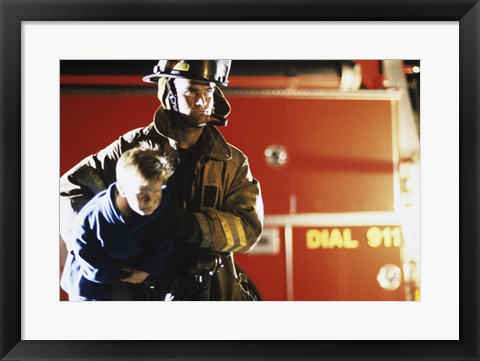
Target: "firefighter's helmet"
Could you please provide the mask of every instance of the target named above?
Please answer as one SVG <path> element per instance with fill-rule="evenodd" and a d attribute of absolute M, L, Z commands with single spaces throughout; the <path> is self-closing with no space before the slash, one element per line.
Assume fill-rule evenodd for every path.
<path fill-rule="evenodd" d="M 144 77 L 143 80 L 146 82 L 154 83 L 158 82 L 159 78 L 184 78 L 204 82 L 211 82 L 221 86 L 227 86 L 228 82 L 228 77 L 231 65 L 231 60 L 159 60 L 158 64 L 153 68 L 154 73 Z"/>
<path fill-rule="evenodd" d="M 154 68 L 154 73 L 144 77 L 143 80 L 149 83 L 158 83 L 158 97 L 162 105 L 166 109 L 171 109 L 178 112 L 176 91 L 173 82 L 174 78 L 181 78 L 204 82 L 212 82 L 217 85 L 226 86 L 228 83 L 228 77 L 231 65 L 231 60 L 159 60 L 157 65 Z M 214 111 L 211 115 L 208 124 L 224 126 L 228 123 L 226 118 L 230 112 L 230 105 L 219 87 L 215 87 L 214 96 Z M 186 118 L 182 117 L 180 119 L 189 126 L 196 127 L 202 127 L 207 124 L 197 125 L 190 122 Z"/>

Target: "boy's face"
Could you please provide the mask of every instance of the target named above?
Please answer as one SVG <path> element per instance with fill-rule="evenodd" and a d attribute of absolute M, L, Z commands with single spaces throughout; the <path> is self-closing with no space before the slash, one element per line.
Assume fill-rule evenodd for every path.
<path fill-rule="evenodd" d="M 120 195 L 126 199 L 132 211 L 142 216 L 148 216 L 154 212 L 160 204 L 162 197 L 162 192 L 165 187 L 163 179 L 152 180 L 145 182 L 140 177 L 132 175 L 119 186 Z"/>

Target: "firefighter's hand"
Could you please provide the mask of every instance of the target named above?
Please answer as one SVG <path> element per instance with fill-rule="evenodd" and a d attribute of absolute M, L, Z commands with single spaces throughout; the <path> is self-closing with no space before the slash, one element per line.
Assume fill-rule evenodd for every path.
<path fill-rule="evenodd" d="M 121 279 L 122 282 L 125 282 L 135 284 L 141 283 L 145 281 L 145 280 L 150 274 L 144 271 L 135 269 L 126 268 L 122 269 L 126 272 L 130 272 L 130 274 L 126 277 Z"/>
<path fill-rule="evenodd" d="M 201 244 L 201 231 L 198 222 L 192 212 L 186 210 L 172 202 L 163 212 L 161 216 L 147 226 L 150 232 L 157 234 L 159 238 L 183 241 L 190 244 L 197 245 Z"/>

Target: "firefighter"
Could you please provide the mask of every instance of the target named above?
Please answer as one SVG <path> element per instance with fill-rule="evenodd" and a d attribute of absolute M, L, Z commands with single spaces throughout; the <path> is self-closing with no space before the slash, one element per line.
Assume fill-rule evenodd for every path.
<path fill-rule="evenodd" d="M 150 222 L 148 231 L 157 233 L 159 238 L 175 239 L 174 248 L 169 260 L 165 277 L 167 297 L 174 300 L 250 300 L 254 299 L 235 270 L 233 253 L 246 253 L 255 245 L 261 234 L 263 223 L 263 206 L 259 183 L 251 174 L 247 158 L 240 150 L 227 143 L 215 126 L 226 125 L 230 106 L 220 88 L 227 85 L 231 60 L 160 60 L 154 68 L 154 73 L 144 77 L 144 81 L 157 84 L 160 104 L 150 125 L 130 131 L 102 150 L 86 158 L 61 177 L 60 187 L 61 211 L 61 235 L 68 248 L 71 241 L 70 229 L 75 216 L 92 197 L 115 181 L 115 164 L 122 154 L 145 140 L 157 144 L 164 154 L 176 160 L 175 172 L 166 185 L 174 200 L 168 212 L 170 221 L 161 225 Z"/>

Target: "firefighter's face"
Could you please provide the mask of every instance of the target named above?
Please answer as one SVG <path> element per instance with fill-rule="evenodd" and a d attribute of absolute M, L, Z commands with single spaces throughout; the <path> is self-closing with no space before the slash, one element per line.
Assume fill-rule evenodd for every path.
<path fill-rule="evenodd" d="M 148 216 L 154 212 L 160 204 L 162 197 L 162 193 L 165 188 L 165 182 L 163 179 L 159 179 L 147 181 L 143 181 L 140 177 L 133 174 L 125 181 L 119 184 L 118 185 L 118 189 L 121 196 L 125 198 L 131 210 L 136 213 L 142 216 Z"/>
<path fill-rule="evenodd" d="M 177 94 L 178 111 L 187 116 L 196 124 L 202 124 L 207 122 L 212 112 L 214 102 L 213 98 L 215 87 L 215 83 L 202 83 L 186 79 L 178 78 L 174 80 L 175 87 Z"/>

